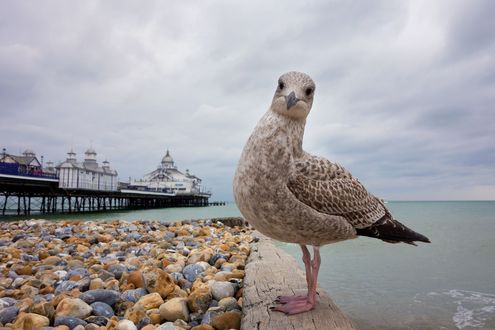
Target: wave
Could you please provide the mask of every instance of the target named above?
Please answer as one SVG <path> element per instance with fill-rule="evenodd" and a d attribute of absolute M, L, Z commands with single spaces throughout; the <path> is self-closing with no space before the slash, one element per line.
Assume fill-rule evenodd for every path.
<path fill-rule="evenodd" d="M 463 329 L 467 327 L 481 328 L 484 327 L 486 322 L 495 318 L 495 294 L 465 290 L 453 289 L 448 291 L 437 293 L 439 292 L 431 292 L 427 294 L 430 296 L 446 296 L 452 298 L 453 302 L 458 305 L 455 313 L 452 317 L 452 320 L 455 326 L 459 329 Z"/>

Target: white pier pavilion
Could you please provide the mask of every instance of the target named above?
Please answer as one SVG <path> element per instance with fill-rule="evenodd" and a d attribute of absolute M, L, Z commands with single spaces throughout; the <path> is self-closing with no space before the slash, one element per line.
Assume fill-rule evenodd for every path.
<path fill-rule="evenodd" d="M 173 193 L 178 195 L 185 194 L 193 194 L 201 192 L 201 179 L 191 173 L 187 169 L 184 174 L 175 166 L 174 161 L 168 149 L 164 157 L 163 157 L 161 162 L 157 169 L 143 176 L 143 179 L 137 180 L 131 180 L 130 187 L 134 189 L 150 191 L 165 192 Z"/>
<path fill-rule="evenodd" d="M 68 153 L 68 157 L 66 160 L 56 167 L 59 177 L 59 188 L 76 189 L 98 190 L 105 191 L 117 191 L 118 187 L 118 174 L 116 170 L 110 168 L 109 162 L 105 160 L 100 168 L 96 158 L 97 153 L 93 148 L 89 148 L 85 153 L 85 160 L 81 163 L 77 162 L 76 153 L 71 149 Z"/>

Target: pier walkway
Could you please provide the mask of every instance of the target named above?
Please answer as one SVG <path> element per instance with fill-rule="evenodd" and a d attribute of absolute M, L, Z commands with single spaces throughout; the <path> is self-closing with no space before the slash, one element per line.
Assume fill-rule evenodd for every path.
<path fill-rule="evenodd" d="M 58 179 L 0 174 L 0 215 L 28 215 L 35 212 L 43 214 L 60 212 L 65 213 L 105 211 L 128 209 L 207 206 L 213 204 L 209 202 L 210 193 L 174 194 L 148 191 L 128 190 L 110 191 L 82 189 L 67 189 L 59 187 Z M 216 205 L 226 205 L 221 202 L 215 202 Z"/>
<path fill-rule="evenodd" d="M 253 236 L 257 237 L 257 242 L 251 243 L 251 251 L 246 268 L 246 275 L 244 284 L 243 315 L 241 330 L 296 329 L 300 330 L 355 329 L 349 318 L 335 305 L 326 292 L 319 288 L 319 300 L 315 309 L 309 312 L 290 316 L 269 309 L 276 297 L 282 295 L 291 295 L 295 293 L 306 293 L 306 282 L 304 274 L 292 256 L 277 248 L 272 244 L 270 239 L 257 232 Z"/>

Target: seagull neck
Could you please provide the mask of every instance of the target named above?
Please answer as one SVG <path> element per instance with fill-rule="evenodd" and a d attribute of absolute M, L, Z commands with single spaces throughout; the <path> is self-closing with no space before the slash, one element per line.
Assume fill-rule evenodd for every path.
<path fill-rule="evenodd" d="M 285 135 L 287 139 L 286 141 L 291 152 L 294 157 L 301 157 L 303 152 L 302 147 L 302 143 L 303 139 L 306 120 L 304 119 L 297 120 L 280 114 L 274 111 L 269 110 L 262 121 L 262 125 L 264 129 L 268 129 L 269 133 L 272 137 L 275 135 Z"/>

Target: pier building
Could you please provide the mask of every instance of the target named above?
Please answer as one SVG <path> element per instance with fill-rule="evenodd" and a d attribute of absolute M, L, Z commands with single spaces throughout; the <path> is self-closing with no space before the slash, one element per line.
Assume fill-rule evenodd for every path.
<path fill-rule="evenodd" d="M 92 147 L 85 151 L 85 160 L 81 163 L 77 162 L 76 154 L 72 149 L 66 154 L 68 155 L 67 159 L 56 167 L 57 172 L 59 176 L 59 188 L 76 189 L 81 189 L 107 191 L 117 191 L 118 187 L 118 174 L 116 170 L 110 168 L 109 162 L 106 159 L 101 167 L 100 167 L 96 159 L 97 153 Z"/>
<path fill-rule="evenodd" d="M 153 171 L 147 174 L 140 180 L 131 180 L 130 185 L 132 189 L 151 191 L 170 192 L 178 195 L 200 193 L 202 188 L 201 185 L 202 180 L 198 177 L 192 174 L 187 169 L 184 173 L 179 170 L 170 154 L 169 150 L 167 150 L 158 167 Z"/>
<path fill-rule="evenodd" d="M 35 152 L 30 149 L 27 149 L 20 155 L 7 154 L 5 147 L 0 155 L 0 164 L 3 173 L 26 175 L 42 175 L 42 166 L 40 162 L 36 156 Z"/>

